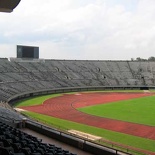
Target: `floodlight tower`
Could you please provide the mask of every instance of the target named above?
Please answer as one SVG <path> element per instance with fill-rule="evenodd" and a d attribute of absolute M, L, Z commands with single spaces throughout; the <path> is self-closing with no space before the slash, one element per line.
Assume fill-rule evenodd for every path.
<path fill-rule="evenodd" d="M 5 12 L 9 13 L 12 12 L 15 7 L 19 4 L 21 0 L 0 0 L 0 12 Z"/>

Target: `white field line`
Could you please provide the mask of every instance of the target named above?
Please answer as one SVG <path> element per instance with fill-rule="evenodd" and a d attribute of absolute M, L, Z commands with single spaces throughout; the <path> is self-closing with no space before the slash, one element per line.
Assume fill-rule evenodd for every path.
<path fill-rule="evenodd" d="M 101 139 L 101 137 L 89 134 L 75 130 L 68 130 L 68 132 L 74 134 L 74 135 L 78 135 L 80 137 L 88 139 L 93 141 Z"/>

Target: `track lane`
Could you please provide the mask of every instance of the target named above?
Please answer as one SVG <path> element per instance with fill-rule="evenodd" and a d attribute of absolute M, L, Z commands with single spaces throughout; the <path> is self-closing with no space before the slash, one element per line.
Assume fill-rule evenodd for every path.
<path fill-rule="evenodd" d="M 84 106 L 88 106 L 96 104 L 101 104 L 105 103 L 106 104 L 111 102 L 130 99 L 148 96 L 152 95 L 154 94 L 148 93 L 89 93 L 91 94 L 85 93 L 87 94 L 83 93 L 78 95 L 73 94 L 69 95 L 65 95 L 58 97 L 46 100 L 42 105 L 33 106 L 25 107 L 21 107 L 25 110 L 26 110 L 50 116 L 59 118 L 78 123 L 84 124 L 95 127 L 113 131 L 131 135 L 150 139 L 155 140 L 155 127 L 151 126 L 144 125 L 122 121 L 120 121 L 112 119 L 104 118 L 83 113 L 75 109 Z"/>

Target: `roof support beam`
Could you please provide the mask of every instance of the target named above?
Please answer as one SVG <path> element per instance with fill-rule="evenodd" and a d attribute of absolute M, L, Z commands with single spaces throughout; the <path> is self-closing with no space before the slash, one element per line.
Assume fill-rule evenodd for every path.
<path fill-rule="evenodd" d="M 0 12 L 8 12 L 8 13 L 12 12 L 15 7 L 20 3 L 20 0 L 0 0 Z"/>

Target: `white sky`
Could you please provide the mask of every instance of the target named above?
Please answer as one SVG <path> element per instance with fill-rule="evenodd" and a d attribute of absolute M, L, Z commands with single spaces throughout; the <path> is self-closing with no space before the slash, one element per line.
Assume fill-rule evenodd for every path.
<path fill-rule="evenodd" d="M 21 0 L 20 4 L 17 7 L 11 14 L 5 13 L 0 13 L 0 57 L 16 57 L 16 45 L 40 46 L 40 58 L 57 59 L 84 59 L 88 60 L 92 59 L 99 60 L 129 60 L 136 57 L 147 58 L 151 56 L 155 56 L 155 0 Z"/>

